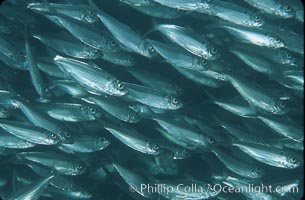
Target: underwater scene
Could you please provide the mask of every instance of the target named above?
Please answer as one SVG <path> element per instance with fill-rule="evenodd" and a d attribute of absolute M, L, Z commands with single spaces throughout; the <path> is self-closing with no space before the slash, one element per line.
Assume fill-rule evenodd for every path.
<path fill-rule="evenodd" d="M 304 9 L 301 0 L 4 0 L 0 6 L 0 200 L 68 200 L 79 199 L 102 200 L 200 200 L 204 199 L 227 200 L 302 200 L 304 191 Z"/>

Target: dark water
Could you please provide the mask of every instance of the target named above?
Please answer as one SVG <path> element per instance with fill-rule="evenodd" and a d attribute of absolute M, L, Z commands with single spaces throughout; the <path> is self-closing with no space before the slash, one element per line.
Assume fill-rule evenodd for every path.
<path fill-rule="evenodd" d="M 257 119 L 243 118 L 233 114 L 214 104 L 206 92 L 211 93 L 221 99 L 227 99 L 239 95 L 238 91 L 228 82 L 224 82 L 220 89 L 197 84 L 192 80 L 186 78 L 160 57 L 149 59 L 137 54 L 133 54 L 137 61 L 136 65 L 131 67 L 142 69 L 162 75 L 183 89 L 184 93 L 179 98 L 183 103 L 183 107 L 175 111 L 166 111 L 165 116 L 172 120 L 180 115 L 196 119 L 212 129 L 217 148 L 224 150 L 228 155 L 234 155 L 239 161 L 252 163 L 264 170 L 265 174 L 257 183 L 255 179 L 248 179 L 229 171 L 223 163 L 219 161 L 211 149 L 204 151 L 191 151 L 191 156 L 186 159 L 176 160 L 164 153 L 158 156 L 148 155 L 134 150 L 121 142 L 103 128 L 103 123 L 107 122 L 136 129 L 140 134 L 157 142 L 165 139 L 154 129 L 160 126 L 152 119 L 142 118 L 139 123 L 129 123 L 118 120 L 114 121 L 104 116 L 96 121 L 70 122 L 63 122 L 74 137 L 89 135 L 104 137 L 111 142 L 104 150 L 88 153 L 79 153 L 69 154 L 62 151 L 55 145 L 51 146 L 37 145 L 31 149 L 10 149 L 0 147 L 0 196 L 4 199 L 14 194 L 14 186 L 17 191 L 25 187 L 21 179 L 38 180 L 39 176 L 23 164 L 23 160 L 17 160 L 16 155 L 20 152 L 30 152 L 35 151 L 56 153 L 77 158 L 85 164 L 86 172 L 78 176 L 66 176 L 90 195 L 92 199 L 118 200 L 141 199 L 147 199 L 135 192 L 130 190 L 130 186 L 112 166 L 113 162 L 118 163 L 145 180 L 144 184 L 154 185 L 158 179 L 162 183 L 171 182 L 175 185 L 181 184 L 188 185 L 198 181 L 213 185 L 218 184 L 225 186 L 223 182 L 212 179 L 216 175 L 229 175 L 240 180 L 247 179 L 249 184 L 257 184 L 272 185 L 293 180 L 298 180 L 298 192 L 280 197 L 275 195 L 270 199 L 300 199 L 303 195 L 304 186 L 303 181 L 303 150 L 296 150 L 287 148 L 283 150 L 291 151 L 300 156 L 302 164 L 294 169 L 288 169 L 276 167 L 254 160 L 245 153 L 231 146 L 231 138 L 226 130 L 221 127 L 221 121 L 232 124 L 237 127 L 249 122 L 258 123 L 248 131 L 253 135 L 263 137 L 265 144 L 272 138 L 279 142 L 283 137 Z M 290 110 L 285 116 L 289 116 L 298 125 L 303 128 L 303 91 L 290 89 L 281 85 L 273 79 L 252 69 L 230 52 L 229 48 L 237 44 L 245 45 L 222 29 L 206 28 L 222 20 L 218 18 L 204 14 L 190 13 L 176 19 L 157 19 L 158 23 L 174 24 L 190 28 L 199 34 L 214 35 L 209 39 L 219 51 L 222 59 L 238 76 L 243 77 L 273 91 L 287 93 L 292 97 L 286 103 Z M 95 1 L 99 8 L 122 23 L 126 24 L 142 36 L 152 27 L 154 18 L 144 14 L 116 0 Z M 27 4 L 34 1 L 27 0 L 21 1 L 14 0 L 4 2 L 3 5 L 14 6 L 17 10 L 10 13 L 11 23 L 16 23 L 20 29 L 7 36 L 16 39 L 16 46 L 24 46 L 24 34 L 23 27 L 20 22 L 26 22 L 26 19 L 16 17 L 19 8 L 28 16 L 33 17 L 36 21 L 30 21 L 31 29 L 40 30 L 44 32 L 55 32 L 60 29 L 43 16 L 26 9 Z M 34 105 L 39 96 L 33 86 L 29 72 L 15 69 L 4 62 L 0 64 L 0 77 L 12 87 L 16 93 L 20 95 Z M 129 83 L 141 84 L 141 82 L 128 73 L 124 66 L 119 66 L 97 58 L 94 62 L 119 80 Z M 303 32 L 303 24 L 295 19 L 282 19 L 264 13 L 260 14 L 271 23 L 286 26 L 304 39 Z M 81 199 L 81 196 L 66 196 L 63 191 L 46 196 L 53 186 L 49 185 L 38 199 Z M 36 58 L 48 56 L 48 49 L 37 39 L 29 38 Z M 246 196 L 239 193 L 220 192 L 217 196 L 209 199 L 263 199 L 262 197 Z M 83 101 L 73 98 L 67 94 L 58 97 L 54 96 L 50 97 L 51 102 L 80 103 L 86 105 Z M 14 109 L 6 120 L 30 122 L 18 109 Z M 169 40 L 157 33 L 152 33 L 147 37 L 169 44 Z M 45 73 L 41 74 L 46 85 L 56 79 Z M 238 4 L 249 9 L 256 10 L 243 1 L 239 0 Z M 153 191 L 152 199 L 166 199 Z M 96 28 L 107 30 L 100 21 Z M 152 164 L 157 167 L 157 173 L 152 173 Z M 189 124 L 189 126 L 201 132 L 195 124 Z M 304 54 L 295 52 L 302 61 Z M 4 19 L 7 15 L 2 13 L 0 20 Z M 302 63 L 297 70 L 304 70 Z M 82 1 L 70 1 L 76 5 Z M 55 50 L 55 54 L 65 55 Z M 170 197 L 168 199 L 184 199 Z M 1 130 L 0 135 L 6 132 Z M 259 111 L 262 115 L 267 113 Z M 94 106 L 98 110 L 102 108 Z M 186 123 L 182 119 L 180 123 Z M 220 39 L 221 43 L 215 41 Z M 197 199 L 189 197 L 187 199 Z M 219 120 L 215 119 L 215 115 Z"/>

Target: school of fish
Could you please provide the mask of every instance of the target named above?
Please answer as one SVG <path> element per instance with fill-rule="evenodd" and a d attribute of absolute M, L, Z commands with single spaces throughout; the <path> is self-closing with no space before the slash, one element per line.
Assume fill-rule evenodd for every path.
<path fill-rule="evenodd" d="M 145 199 L 196 200 L 206 199 L 229 200 L 300 200 L 304 192 L 303 168 L 304 134 L 304 7 L 300 0 L 5 0 L 0 7 L 0 200 L 68 199 L 117 200 Z M 268 186 L 269 190 L 239 191 L 250 186 Z"/>

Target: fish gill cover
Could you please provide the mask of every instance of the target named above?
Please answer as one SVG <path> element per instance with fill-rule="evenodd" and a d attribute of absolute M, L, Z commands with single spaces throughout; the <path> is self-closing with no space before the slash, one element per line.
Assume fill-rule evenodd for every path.
<path fill-rule="evenodd" d="M 217 199 L 221 200 L 252 199 L 256 200 L 301 199 L 304 189 L 303 174 L 304 102 L 304 8 L 300 0 L 83 0 L 5 0 L 0 7 L 0 194 L 2 199 L 90 199 L 97 200 L 162 199 L 182 200 Z"/>

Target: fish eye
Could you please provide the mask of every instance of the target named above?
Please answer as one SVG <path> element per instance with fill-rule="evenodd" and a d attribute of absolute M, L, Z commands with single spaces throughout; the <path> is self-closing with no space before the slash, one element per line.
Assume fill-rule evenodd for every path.
<path fill-rule="evenodd" d="M 67 132 L 66 131 L 65 136 L 66 138 L 70 138 L 71 136 L 71 134 Z"/>
<path fill-rule="evenodd" d="M 258 167 L 256 167 L 256 171 L 259 172 L 263 171 Z"/>
<path fill-rule="evenodd" d="M 51 137 L 52 139 L 56 139 L 57 137 L 57 135 L 53 133 L 51 133 Z"/>
<path fill-rule="evenodd" d="M 275 38 L 275 42 L 279 43 L 280 41 L 280 39 L 279 38 Z"/>
<path fill-rule="evenodd" d="M 261 19 L 259 16 L 255 16 L 254 20 L 256 21 L 254 22 L 258 22 L 262 20 Z"/>
<path fill-rule="evenodd" d="M 158 150 L 159 148 L 160 147 L 156 144 L 154 144 L 153 147 L 154 150 Z"/>
<path fill-rule="evenodd" d="M 214 142 L 213 138 L 209 137 L 208 138 L 208 142 L 210 143 L 214 143 Z"/>
<path fill-rule="evenodd" d="M 107 141 L 106 140 L 106 138 L 102 137 L 101 140 L 103 142 Z"/>
<path fill-rule="evenodd" d="M 297 160 L 293 157 L 290 159 L 291 163 L 295 163 L 296 161 Z"/>
<path fill-rule="evenodd" d="M 185 149 L 183 149 L 182 154 L 183 155 L 187 155 L 188 153 L 189 152 Z"/>
<path fill-rule="evenodd" d="M 285 155 L 284 152 L 280 152 L 280 155 L 283 156 Z"/>
<path fill-rule="evenodd" d="M 211 51 L 213 54 L 217 53 L 217 49 L 216 48 L 212 48 Z"/>
<path fill-rule="evenodd" d="M 118 89 L 121 90 L 125 87 L 124 86 L 122 83 L 118 83 Z"/>
<path fill-rule="evenodd" d="M 292 58 L 292 55 L 289 53 L 288 52 L 287 57 L 288 59 Z"/>
<path fill-rule="evenodd" d="M 173 98 L 172 100 L 173 104 L 176 104 L 180 101 L 176 98 Z"/>
<path fill-rule="evenodd" d="M 291 7 L 287 5 L 286 5 L 284 9 L 287 13 L 288 12 L 292 11 Z"/>
<path fill-rule="evenodd" d="M 281 102 L 280 105 L 281 108 L 285 108 L 286 106 L 285 102 Z"/>
<path fill-rule="evenodd" d="M 130 104 L 128 107 L 131 109 L 135 108 L 134 107 L 134 105 Z"/>
<path fill-rule="evenodd" d="M 78 163 L 77 166 L 78 171 L 79 170 L 83 169 L 83 167 L 82 163 Z"/>
<path fill-rule="evenodd" d="M 97 111 L 93 108 L 90 108 L 89 111 L 91 114 L 95 114 L 96 112 Z"/>
<path fill-rule="evenodd" d="M 110 44 L 112 47 L 116 46 L 116 41 L 115 40 L 111 40 Z"/>
<path fill-rule="evenodd" d="M 202 65 L 206 65 L 207 64 L 207 60 L 203 59 L 202 60 Z"/>
<path fill-rule="evenodd" d="M 154 51 L 155 53 L 155 50 L 152 45 L 149 45 L 149 51 L 153 53 Z"/>

